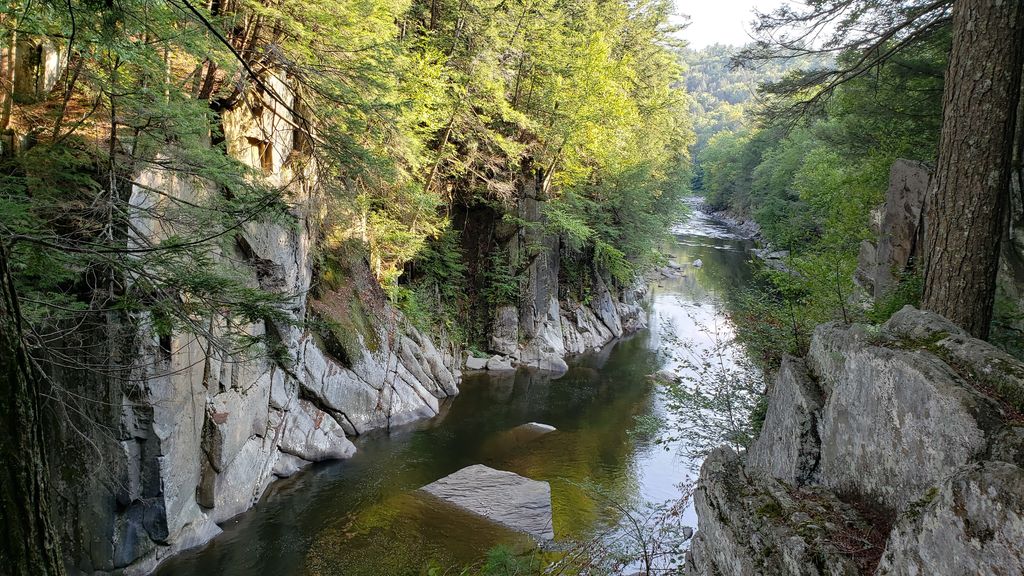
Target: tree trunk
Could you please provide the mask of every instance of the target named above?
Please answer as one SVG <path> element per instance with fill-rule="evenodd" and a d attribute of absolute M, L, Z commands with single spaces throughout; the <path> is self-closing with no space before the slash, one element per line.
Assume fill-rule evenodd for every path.
<path fill-rule="evenodd" d="M 1019 0 L 957 0 L 954 5 L 952 50 L 944 90 L 943 120 L 938 162 L 927 206 L 925 241 L 926 254 L 925 287 L 922 306 L 945 316 L 979 338 L 987 338 L 992 317 L 1001 238 L 1006 225 L 1015 123 L 1024 53 L 1024 3 Z"/>
<path fill-rule="evenodd" d="M 5 574 L 13 576 L 51 576 L 64 574 L 57 536 L 50 519 L 50 513 L 45 445 L 42 430 L 41 402 L 37 377 L 22 339 L 22 330 L 17 300 L 8 266 L 6 248 L 0 244 L 0 427 L 0 505 L 0 565 Z"/>

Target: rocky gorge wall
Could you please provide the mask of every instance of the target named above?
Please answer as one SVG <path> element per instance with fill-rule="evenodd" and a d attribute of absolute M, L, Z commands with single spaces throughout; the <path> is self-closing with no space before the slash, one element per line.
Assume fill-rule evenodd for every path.
<path fill-rule="evenodd" d="M 250 222 L 212 257 L 229 265 L 252 286 L 285 296 L 286 322 L 262 321 L 242 328 L 248 335 L 267 339 L 279 353 L 249 357 L 230 351 L 223 318 L 201 319 L 204 328 L 196 334 L 153 335 L 147 318 L 137 319 L 142 331 L 130 339 L 131 374 L 126 378 L 66 376 L 82 383 L 75 391 L 85 402 L 56 421 L 56 434 L 65 440 L 62 456 L 53 462 L 59 523 L 71 573 L 146 574 L 174 553 L 206 542 L 220 532 L 219 524 L 255 505 L 273 479 L 289 476 L 312 462 L 349 457 L 356 451 L 351 439 L 375 428 L 389 427 L 437 414 L 443 401 L 457 394 L 461 363 L 456 350 L 416 329 L 387 301 L 363 257 L 351 257 L 340 265 L 341 280 L 323 286 L 314 269 L 322 213 L 311 169 L 303 161 L 286 109 L 295 103 L 284 75 L 267 78 L 284 103 L 265 95 L 224 113 L 222 121 L 229 154 L 262 170 L 269 182 L 288 188 L 289 222 Z M 133 208 L 131 245 L 143 245 L 174 234 L 174 225 L 157 217 L 171 200 L 194 200 L 215 192 L 156 162 L 135 175 L 130 204 Z"/>
<path fill-rule="evenodd" d="M 884 204 L 872 212 L 871 227 L 875 241 L 864 240 L 861 244 L 854 279 L 868 300 L 884 300 L 900 289 L 900 285 L 916 273 L 920 276 L 924 259 L 925 205 L 931 180 L 931 168 L 925 163 L 900 159 L 892 164 Z M 1019 162 L 1013 173 L 1007 209 L 1007 225 L 1000 247 L 999 268 L 996 283 L 996 302 L 992 327 L 992 340 L 1019 357 L 1024 353 L 1024 162 Z"/>
<path fill-rule="evenodd" d="M 526 169 L 519 180 L 514 205 L 507 209 L 521 225 L 509 226 L 503 217 L 491 214 L 479 219 L 500 221 L 488 229 L 472 230 L 465 242 L 471 257 L 487 267 L 487 261 L 483 254 L 472 255 L 482 245 L 507 253 L 513 262 L 525 262 L 518 274 L 519 294 L 518 302 L 496 306 L 490 311 L 487 325 L 487 352 L 494 354 L 489 358 L 467 358 L 467 369 L 505 370 L 520 366 L 560 373 L 567 371 L 566 357 L 599 349 L 615 339 L 643 328 L 646 324 L 646 316 L 641 304 L 646 292 L 646 284 L 639 280 L 632 286 L 620 289 L 611 286 L 593 264 L 583 260 L 584 274 L 589 292 L 584 300 L 571 293 L 562 266 L 564 248 L 558 235 L 546 230 L 544 180 L 542 172 Z"/>
<path fill-rule="evenodd" d="M 131 368 L 119 376 L 72 369 L 56 376 L 63 381 L 77 381 L 76 401 L 53 420 L 54 434 L 61 439 L 60 456 L 52 463 L 59 528 L 65 536 L 64 550 L 72 574 L 146 574 L 175 553 L 206 543 L 221 531 L 218 525 L 254 506 L 275 479 L 287 477 L 313 462 L 351 457 L 356 449 L 352 439 L 371 430 L 396 426 L 438 414 L 446 400 L 457 394 L 462 368 L 514 369 L 516 365 L 557 372 L 568 369 L 564 357 L 594 349 L 643 326 L 642 288 L 615 291 L 594 271 L 589 299 L 583 304 L 565 296 L 560 288 L 561 247 L 558 238 L 530 226 L 516 227 L 500 240 L 513 257 L 528 263 L 520 272 L 521 296 L 516 304 L 492 310 L 489 343 L 495 356 L 479 366 L 441 338 L 418 330 L 388 301 L 361 251 L 325 244 L 323 204 L 314 169 L 291 115 L 298 103 L 284 73 L 263 79 L 277 96 L 253 91 L 220 117 L 228 154 L 261 172 L 269 184 L 286 188 L 287 218 L 280 222 L 248 222 L 210 257 L 229 266 L 252 287 L 283 296 L 284 321 L 266 320 L 232 329 L 266 342 L 274 354 L 247 356 L 232 351 L 225 318 L 199 319 L 195 332 L 158 336 L 150 318 L 134 318 L 138 333 L 119 334 L 129 344 L 117 354 Z M 176 172 L 168 158 L 159 158 L 132 176 L 130 245 L 147 246 L 176 234 L 175 223 L 160 217 L 180 202 L 194 203 L 218 192 L 206 183 Z M 513 208 L 528 223 L 544 220 L 538 188 L 525 185 Z M 109 357 L 80 359 L 83 365 L 110 364 Z M 106 338 L 103 328 L 93 337 Z"/>
<path fill-rule="evenodd" d="M 771 393 L 761 434 L 745 454 L 724 447 L 712 452 L 703 464 L 694 499 L 700 525 L 687 558 L 688 575 L 823 574 L 931 575 L 1022 574 L 1024 565 L 1024 364 L 987 343 L 973 338 L 942 317 L 907 306 L 880 327 L 825 324 L 816 329 L 807 359 L 786 358 Z"/>

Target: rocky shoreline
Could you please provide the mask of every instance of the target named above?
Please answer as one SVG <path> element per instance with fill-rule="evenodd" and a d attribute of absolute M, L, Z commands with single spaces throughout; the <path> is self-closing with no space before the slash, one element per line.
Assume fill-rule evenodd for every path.
<path fill-rule="evenodd" d="M 907 306 L 879 328 L 825 324 L 816 328 L 807 360 L 786 359 L 770 393 L 767 414 L 758 440 L 743 454 L 724 447 L 712 452 L 703 464 L 694 499 L 700 523 L 685 565 L 687 575 L 752 576 L 759 574 L 799 574 L 803 575 L 1016 574 L 1024 572 L 1020 543 L 1024 541 L 1024 429 L 1019 416 L 1024 405 L 1024 365 L 986 342 L 973 338 L 944 318 Z"/>
<path fill-rule="evenodd" d="M 640 283 L 616 295 L 600 280 L 596 285 L 595 294 L 587 305 L 571 300 L 560 301 L 552 296 L 543 321 L 534 337 L 524 342 L 519 342 L 518 325 L 518 310 L 514 305 L 497 309 L 490 339 L 491 357 L 477 357 L 467 352 L 464 359 L 464 370 L 469 371 L 508 371 L 524 367 L 561 374 L 568 370 L 566 359 L 585 352 L 598 350 L 617 338 L 636 332 L 647 325 L 641 303 L 647 291 L 647 284 Z"/>

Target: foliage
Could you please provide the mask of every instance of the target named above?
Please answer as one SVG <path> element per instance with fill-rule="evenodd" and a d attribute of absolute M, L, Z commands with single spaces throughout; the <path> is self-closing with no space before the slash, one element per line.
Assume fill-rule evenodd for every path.
<path fill-rule="evenodd" d="M 417 46 L 431 45 L 448 55 L 443 72 L 455 97 L 444 112 L 449 120 L 441 135 L 427 184 L 453 200 L 472 202 L 474 197 L 511 203 L 515 184 L 539 181 L 549 230 L 563 234 L 570 249 L 590 254 L 598 248 L 612 275 L 626 276 L 625 263 L 644 259 L 688 181 L 688 147 L 692 137 L 685 111 L 685 93 L 674 86 L 679 77 L 669 16 L 672 5 L 664 0 L 599 4 L 590 0 L 572 6 L 549 2 L 486 4 L 464 3 L 457 9 L 449 5 L 430 13 L 428 30 Z"/>
<path fill-rule="evenodd" d="M 426 318 L 438 302 L 458 302 L 463 274 L 448 217 L 455 204 L 481 198 L 508 203 L 518 181 L 539 173 L 553 228 L 620 283 L 631 279 L 635 266 L 645 260 L 687 181 L 689 130 L 668 1 L 559 4 L 551 1 L 445 3 L 399 0 L 301 2 L 246 0 L 229 5 L 131 0 L 106 11 L 77 0 L 67 3 L 45 0 L 31 6 L 17 1 L 2 8 L 3 35 L 47 35 L 66 43 L 66 72 L 58 89 L 41 106 L 16 106 L 4 124 L 33 133 L 36 146 L 5 162 L 1 220 L 6 234 L 17 240 L 11 258 L 31 313 L 47 320 L 113 306 L 127 314 L 153 312 L 163 332 L 199 329 L 196 318 L 214 310 L 238 316 L 237 327 L 264 319 L 286 321 L 277 311 L 282 298 L 228 285 L 246 282 L 232 266 L 208 255 L 233 250 L 234 233 L 257 221 L 286 221 L 292 192 L 313 185 L 322 198 L 323 234 L 332 246 L 352 237 L 368 245 L 372 272 L 410 316 Z M 280 150 L 276 140 L 253 153 L 235 125 L 247 112 L 269 141 L 274 131 L 293 130 L 291 149 Z M 102 269 L 126 289 L 98 304 L 82 284 L 83 272 Z M 147 169 L 159 171 L 148 205 L 134 204 L 130 195 Z M 165 224 L 167 237 L 143 239 L 129 231 L 135 218 Z M 492 300 L 506 303 L 515 299 L 509 278 L 495 278 Z M 167 182 L 193 189 L 195 198 L 159 196 Z M 158 242 L 132 255 L 114 253 L 129 242 Z M 458 311 L 448 310 L 439 324 L 451 325 Z"/>
<path fill-rule="evenodd" d="M 459 205 L 488 204 L 511 216 L 520 187 L 538 185 L 546 232 L 562 235 L 571 257 L 596 263 L 599 271 L 619 283 L 631 282 L 638 268 L 648 264 L 664 229 L 679 213 L 680 201 L 689 183 L 689 148 L 693 137 L 680 78 L 674 25 L 669 22 L 672 6 L 667 0 L 562 3 L 543 1 L 441 3 L 415 0 L 408 7 L 387 5 L 369 13 L 370 23 L 350 23 L 361 31 L 344 48 L 357 52 L 354 83 L 361 89 L 344 91 L 346 106 L 331 105 L 336 130 L 325 151 L 339 153 L 322 164 L 333 185 L 331 235 L 356 237 L 370 245 L 371 268 L 389 293 L 411 311 L 414 301 L 440 295 L 435 282 L 418 270 L 450 232 L 450 218 Z M 480 284 L 488 304 L 516 302 L 518 288 L 504 263 L 468 283 Z M 318 84 L 317 92 L 329 103 L 344 86 Z M 442 324 L 468 323 L 466 311 L 450 310 Z M 343 25 L 326 42 L 341 48 L 350 32 Z M 392 15 L 399 25 L 398 35 L 381 23 Z M 316 62 L 308 66 L 331 77 L 336 71 Z M 457 296 L 451 302 L 465 309 L 465 298 Z M 349 71 L 353 63 L 345 59 L 337 68 Z M 306 18 L 290 15 L 300 30 Z"/>
<path fill-rule="evenodd" d="M 799 69 L 814 69 L 828 63 L 829 57 L 820 55 L 810 55 L 798 58 L 761 61 L 755 66 L 738 66 L 734 59 L 743 48 L 718 44 L 714 44 L 699 50 L 685 49 L 682 55 L 686 68 L 685 74 L 687 90 L 691 97 L 690 110 L 692 114 L 696 139 L 693 148 L 693 154 L 696 158 L 715 134 L 738 132 L 747 125 L 747 116 L 757 104 L 758 98 L 757 89 L 763 84 L 779 81 L 789 72 Z"/>
<path fill-rule="evenodd" d="M 518 304 L 520 296 L 521 286 L 520 278 L 516 270 L 517 264 L 507 249 L 497 249 L 488 256 L 486 269 L 483 274 L 483 296 L 490 309 L 495 309 L 501 306 Z"/>
<path fill-rule="evenodd" d="M 919 273 L 909 273 L 901 276 L 898 280 L 896 288 L 875 301 L 872 307 L 867 313 L 868 319 L 875 323 L 881 324 L 906 305 L 918 306 L 923 288 L 923 276 Z"/>
<path fill-rule="evenodd" d="M 890 166 L 898 158 L 929 160 L 935 155 L 941 118 L 942 75 L 949 39 L 947 30 L 938 30 L 905 46 L 868 75 L 858 76 L 829 91 L 829 97 L 798 119 L 778 112 L 779 100 L 757 110 L 762 123 L 714 135 L 697 158 L 703 172 L 702 190 L 711 205 L 751 217 L 760 224 L 764 240 L 775 249 L 787 250 L 786 272 L 766 271 L 762 295 L 749 295 L 740 302 L 736 312 L 742 340 L 753 347 L 752 354 L 769 368 L 776 366 L 781 353 L 803 353 L 814 325 L 828 320 L 883 320 L 882 315 L 898 303 L 914 302 L 921 283 L 908 282 L 867 311 L 857 302 L 860 297 L 852 279 L 861 241 L 875 239 L 869 221 L 872 210 L 882 203 Z M 840 68 L 859 57 L 857 52 L 840 53 L 835 65 Z M 780 338 L 776 347 L 770 344 L 773 330 Z M 792 95 L 794 102 L 806 96 Z"/>
<path fill-rule="evenodd" d="M 446 331 L 450 337 L 460 330 L 459 321 L 463 312 L 460 307 L 467 285 L 466 268 L 458 231 L 448 228 L 437 237 L 427 241 L 405 268 L 403 275 L 404 283 L 386 285 L 390 300 L 398 305 L 415 326 L 425 329 Z M 456 341 L 464 344 L 465 337 L 459 336 Z"/>
<path fill-rule="evenodd" d="M 756 436 L 752 418 L 766 391 L 766 382 L 763 371 L 756 366 L 745 353 L 737 340 L 725 334 L 715 325 L 701 327 L 711 345 L 703 346 L 695 341 L 683 341 L 676 334 L 671 323 L 667 323 L 661 333 L 662 345 L 659 351 L 672 368 L 657 375 L 668 410 L 674 417 L 666 419 L 661 441 L 665 443 L 679 441 L 690 456 L 699 458 L 722 444 L 727 444 L 738 450 L 748 447 Z"/>
<path fill-rule="evenodd" d="M 900 60 L 939 38 L 938 44 L 946 43 L 941 38 L 948 35 L 953 0 L 821 0 L 800 5 L 782 5 L 770 12 L 759 13 L 753 29 L 754 42 L 745 47 L 736 60 L 744 66 L 759 66 L 767 63 L 836 55 L 833 62 L 821 62 L 816 66 L 803 66 L 775 82 L 767 83 L 761 90 L 768 114 L 774 118 L 814 113 L 834 97 L 838 90 L 888 68 L 901 67 Z M 925 72 L 941 74 L 941 68 Z"/>
<path fill-rule="evenodd" d="M 258 222 L 291 226 L 282 187 L 260 177 L 253 168 L 225 154 L 223 143 L 210 145 L 209 132 L 217 117 L 208 102 L 193 97 L 192 84 L 168 73 L 203 59 L 234 69 L 226 48 L 211 38 L 204 24 L 182 16 L 175 5 L 137 0 L 101 12 L 89 3 L 37 2 L 30 11 L 21 3 L 8 3 L 2 10 L 4 46 L 15 32 L 25 35 L 56 35 L 66 39 L 67 73 L 57 103 L 17 104 L 4 120 L 8 128 L 33 134 L 31 145 L 0 160 L 0 228 L 9 247 L 19 295 L 28 304 L 22 311 L 34 335 L 51 334 L 57 326 L 80 325 L 107 313 L 125 323 L 151 327 L 158 337 L 180 332 L 205 335 L 212 345 L 237 352 L 251 352 L 258 343 L 249 333 L 251 324 L 264 321 L 283 325 L 292 321 L 280 308 L 287 296 L 254 288 L 249 277 L 220 254 L 248 258 L 241 232 Z M 34 338 L 35 346 L 44 346 L 46 338 Z"/>

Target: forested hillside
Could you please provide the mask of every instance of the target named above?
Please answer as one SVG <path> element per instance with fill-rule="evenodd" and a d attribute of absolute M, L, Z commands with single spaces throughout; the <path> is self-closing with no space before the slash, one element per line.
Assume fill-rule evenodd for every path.
<path fill-rule="evenodd" d="M 827 54 L 807 49 L 800 58 L 760 58 L 756 47 L 749 47 L 732 62 L 741 70 L 783 62 L 792 63 L 791 73 L 768 77 L 758 97 L 745 106 L 745 114 L 730 125 L 711 113 L 713 132 L 696 154 L 697 178 L 694 183 L 712 207 L 757 222 L 770 249 L 788 252 L 786 264 L 794 273 L 772 273 L 774 295 L 751 293 L 747 299 L 749 318 L 773 318 L 766 324 L 754 322 L 755 340 L 774 340 L 775 328 L 789 325 L 789 343 L 782 349 L 795 354 L 808 345 L 811 327 L 825 320 L 867 318 L 882 320 L 905 303 L 917 303 L 922 289 L 921 269 L 913 268 L 902 273 L 898 286 L 866 308 L 855 303 L 861 290 L 854 282 L 861 244 L 879 238 L 876 210 L 882 203 L 894 160 L 907 159 L 931 164 L 935 162 L 942 120 L 942 94 L 950 40 L 948 25 L 903 43 L 869 71 L 832 84 L 813 78 L 826 62 Z M 1001 292 L 997 306 L 996 339 L 1018 352 L 1020 314 L 1013 294 Z M 834 69 L 858 66 L 863 57 L 855 51 L 840 55 Z M 720 82 L 701 82 L 711 87 L 730 83 L 732 73 L 719 72 Z M 777 359 L 777 341 L 762 352 Z M 698 143 L 704 121 L 697 115 Z M 695 86 L 690 86 L 696 100 L 703 98 Z"/>
<path fill-rule="evenodd" d="M 691 109 L 696 137 L 693 153 L 697 156 L 711 138 L 720 132 L 736 132 L 753 119 L 747 117 L 756 110 L 759 87 L 763 84 L 779 81 L 789 70 L 816 68 L 829 62 L 829 56 L 808 56 L 760 62 L 755 66 L 740 66 L 733 60 L 743 47 L 714 44 L 698 50 L 687 48 L 682 52 L 685 65 L 686 88 L 692 99 Z"/>

